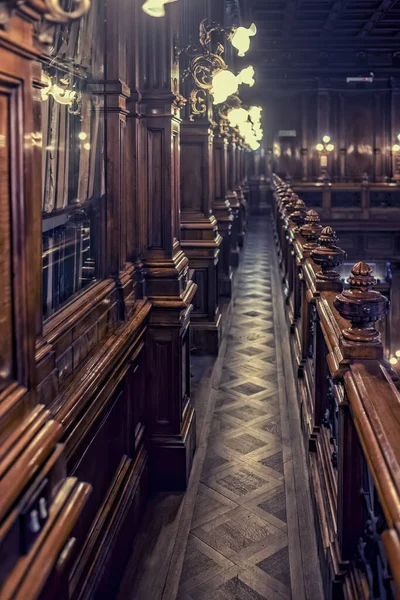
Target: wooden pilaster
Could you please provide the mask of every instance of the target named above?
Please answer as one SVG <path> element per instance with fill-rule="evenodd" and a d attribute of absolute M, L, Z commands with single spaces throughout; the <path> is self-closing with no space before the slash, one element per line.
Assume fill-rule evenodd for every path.
<path fill-rule="evenodd" d="M 147 341 L 148 429 L 150 452 L 150 474 L 155 488 L 183 489 L 188 481 L 195 444 L 194 410 L 190 401 L 189 323 L 196 286 L 188 277 L 189 263 L 180 245 L 180 151 L 179 138 L 180 126 L 178 90 L 179 68 L 173 57 L 173 25 L 176 21 L 176 5 L 170 5 L 165 18 L 156 20 L 140 11 L 140 74 L 138 95 L 141 124 L 139 146 L 143 159 L 141 166 L 145 173 L 139 182 L 140 202 L 146 206 L 146 241 L 143 257 L 145 292 L 152 304 Z"/>

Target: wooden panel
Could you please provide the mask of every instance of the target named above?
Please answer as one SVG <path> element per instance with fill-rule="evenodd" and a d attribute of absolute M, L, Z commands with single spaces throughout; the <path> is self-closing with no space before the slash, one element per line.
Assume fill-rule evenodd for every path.
<path fill-rule="evenodd" d="M 224 153 L 223 146 L 218 146 L 214 145 L 214 198 L 222 198 L 222 184 L 223 162 L 224 158 L 223 153 Z"/>
<path fill-rule="evenodd" d="M 11 222 L 10 207 L 9 172 L 10 172 L 11 144 L 15 144 L 15 139 L 11 138 L 9 129 L 10 119 L 10 95 L 4 87 L 0 87 L 0 296 L 2 300 L 0 319 L 0 334 L 2 341 L 0 353 L 0 366 L 1 378 L 6 380 L 14 377 L 12 317 L 12 294 L 10 258 L 11 246 L 11 235 L 10 226 Z"/>
<path fill-rule="evenodd" d="M 371 208 L 384 208 L 389 207 L 400 208 L 400 192 L 396 191 L 375 191 L 371 190 L 369 196 L 370 200 L 369 203 Z"/>
<path fill-rule="evenodd" d="M 196 268 L 193 278 L 194 282 L 198 285 L 198 290 L 194 299 L 194 310 L 199 317 L 203 317 L 207 316 L 208 296 L 208 274 L 207 269 L 203 268 Z"/>
<path fill-rule="evenodd" d="M 204 183 L 203 179 L 204 171 L 203 162 L 205 158 L 202 144 L 198 143 L 190 143 L 185 142 L 181 145 L 182 152 L 181 187 L 181 205 L 183 211 L 204 210 L 203 206 L 204 200 Z"/>
<path fill-rule="evenodd" d="M 332 190 L 331 195 L 331 207 L 334 208 L 361 208 L 361 191 L 338 191 Z"/>
<path fill-rule="evenodd" d="M 163 226 L 160 220 L 163 210 L 162 204 L 163 200 L 163 130 L 148 130 L 148 159 L 149 163 L 148 178 L 148 191 L 151 201 L 152 210 L 149 214 L 148 226 L 149 244 L 152 249 L 162 248 L 164 245 L 163 230 Z"/>
<path fill-rule="evenodd" d="M 346 96 L 345 103 L 346 149 L 347 147 L 347 175 L 351 178 L 361 178 L 364 172 L 373 178 L 373 131 L 370 124 L 374 122 L 373 100 L 370 96 L 365 94 L 360 97 L 356 95 Z"/>

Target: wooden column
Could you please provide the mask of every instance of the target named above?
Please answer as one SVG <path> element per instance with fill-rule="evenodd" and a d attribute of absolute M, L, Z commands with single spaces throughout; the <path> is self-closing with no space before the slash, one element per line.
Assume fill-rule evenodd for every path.
<path fill-rule="evenodd" d="M 106 201 L 107 254 L 105 261 L 105 273 L 113 276 L 117 282 L 120 318 L 126 319 L 132 316 L 135 300 L 140 293 L 135 288 L 135 269 L 133 263 L 129 262 L 133 257 L 132 253 L 134 245 L 132 238 L 133 234 L 130 216 L 132 202 L 127 201 L 127 183 L 126 170 L 127 144 L 126 137 L 128 108 L 131 92 L 128 84 L 127 61 L 126 22 L 124 0 L 115 4 L 105 3 L 105 17 L 107 24 L 107 50 L 105 54 L 105 82 L 99 86 L 98 95 L 104 103 L 105 120 L 106 162 Z M 135 57 L 133 42 L 129 50 Z"/>
<path fill-rule="evenodd" d="M 249 159 L 250 167 L 249 172 L 250 202 L 249 210 L 250 214 L 257 214 L 260 212 L 259 207 L 260 202 L 259 189 L 259 181 L 260 159 L 260 152 L 253 152 L 249 154 Z"/>
<path fill-rule="evenodd" d="M 245 231 L 245 219 L 246 211 L 245 200 L 243 192 L 242 182 L 241 175 L 241 156 L 242 150 L 240 141 L 236 136 L 235 163 L 235 184 L 234 188 L 236 192 L 239 203 L 238 216 L 238 242 L 239 248 L 243 247 L 244 243 Z"/>
<path fill-rule="evenodd" d="M 239 247 L 238 243 L 239 237 L 239 227 L 240 205 L 240 201 L 235 190 L 236 184 L 236 140 L 231 137 L 228 146 L 228 187 L 227 198 L 229 201 L 231 206 L 233 219 L 231 241 L 231 263 L 232 267 L 237 267 L 239 264 Z"/>
<path fill-rule="evenodd" d="M 230 258 L 231 246 L 231 234 L 233 217 L 230 203 L 226 196 L 227 192 L 227 176 L 228 158 L 227 153 L 228 143 L 226 135 L 218 133 L 214 138 L 214 201 L 213 208 L 214 214 L 217 220 L 219 231 L 223 239 L 221 246 L 219 265 L 219 295 L 231 297 L 232 293 L 232 270 Z"/>
<path fill-rule="evenodd" d="M 212 155 L 213 135 L 209 121 L 204 119 L 191 123 L 187 122 L 182 125 L 181 140 L 181 220 L 182 246 L 189 259 L 190 268 L 195 270 L 193 277 L 198 287 L 192 320 L 193 342 L 196 349 L 214 354 L 218 352 L 221 334 L 221 317 L 218 304 L 218 263 L 222 238 L 218 231 L 217 221 L 212 211 L 213 200 Z"/>
<path fill-rule="evenodd" d="M 213 135 L 212 100 L 209 94 L 205 92 L 204 101 L 204 112 L 198 114 L 188 102 L 181 130 L 181 226 L 182 246 L 189 260 L 190 269 L 194 271 L 193 278 L 198 287 L 192 318 L 192 338 L 195 349 L 199 351 L 214 354 L 218 352 L 221 335 L 221 317 L 219 307 L 218 274 L 220 249 L 222 238 L 218 231 L 218 224 L 213 212 L 214 194 L 213 171 Z M 201 55 L 204 50 L 199 43 L 199 27 L 202 20 L 211 18 L 211 6 L 209 0 L 200 0 L 194 4 L 191 0 L 183 0 L 180 4 L 180 42 L 184 47 L 191 43 L 198 46 L 190 51 L 181 53 L 181 68 L 186 67 L 193 57 Z M 187 99 L 196 86 L 192 75 L 185 79 L 183 90 L 184 95 Z"/>
<path fill-rule="evenodd" d="M 173 24 L 176 23 L 178 6 L 172 3 L 163 19 L 152 18 L 140 11 L 140 24 L 139 107 L 141 122 L 139 145 L 142 161 L 140 169 L 145 175 L 139 179 L 140 202 L 145 206 L 146 230 L 146 246 L 143 257 L 146 294 L 152 302 L 147 341 L 148 428 L 150 458 L 150 471 L 155 487 L 183 489 L 188 481 L 195 444 L 194 410 L 190 401 L 190 368 L 189 325 L 196 285 L 188 278 L 189 262 L 181 247 L 179 206 L 180 202 L 180 150 L 179 139 L 180 125 L 179 110 L 180 98 L 177 91 L 179 68 L 173 57 Z"/>
<path fill-rule="evenodd" d="M 242 229 L 242 235 L 241 246 L 243 246 L 246 232 L 247 228 L 248 214 L 248 201 L 249 189 L 246 181 L 245 172 L 245 149 L 244 142 L 241 138 L 238 145 L 239 155 L 239 184 L 242 192 L 241 197 L 241 207 Z"/>

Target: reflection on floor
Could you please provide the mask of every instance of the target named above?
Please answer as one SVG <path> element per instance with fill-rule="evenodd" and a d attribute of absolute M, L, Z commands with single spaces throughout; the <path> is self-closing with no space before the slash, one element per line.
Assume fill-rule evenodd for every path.
<path fill-rule="evenodd" d="M 272 242 L 269 228 L 265 222 L 252 224 L 246 243 L 242 264 L 235 281 L 235 294 L 232 323 L 227 340 L 227 348 L 215 401 L 215 407 L 182 570 L 178 596 L 179 600 L 241 600 L 321 598 L 316 553 L 308 556 L 314 560 L 313 568 L 316 572 L 311 596 L 305 586 L 299 537 L 298 514 L 295 496 L 286 501 L 285 478 L 286 471 L 292 487 L 293 479 L 292 447 L 287 422 L 281 427 L 281 418 L 286 419 L 287 403 L 285 389 L 279 390 L 284 378 L 281 362 L 282 351 L 278 320 L 274 314 L 274 298 L 281 302 L 280 290 L 273 292 L 271 278 Z M 288 510 L 295 529 L 288 534 Z M 315 545 L 306 551 L 315 552 Z"/>

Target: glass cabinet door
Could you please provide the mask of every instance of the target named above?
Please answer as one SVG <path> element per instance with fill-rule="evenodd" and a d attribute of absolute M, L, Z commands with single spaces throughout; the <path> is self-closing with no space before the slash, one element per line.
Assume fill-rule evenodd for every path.
<path fill-rule="evenodd" d="M 92 0 L 91 10 L 82 20 L 64 25 L 56 25 L 54 29 L 50 60 L 43 63 L 42 88 L 42 143 L 43 151 L 42 174 L 43 188 L 42 209 L 43 213 L 42 228 L 43 260 L 42 264 L 43 306 L 43 315 L 46 319 L 59 309 L 75 295 L 98 278 L 101 271 L 101 255 L 105 208 L 104 105 L 104 9 L 102 0 Z"/>

